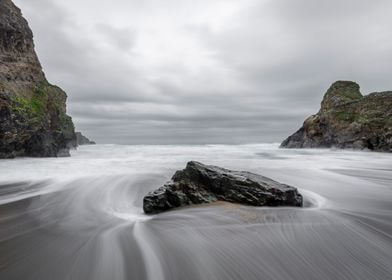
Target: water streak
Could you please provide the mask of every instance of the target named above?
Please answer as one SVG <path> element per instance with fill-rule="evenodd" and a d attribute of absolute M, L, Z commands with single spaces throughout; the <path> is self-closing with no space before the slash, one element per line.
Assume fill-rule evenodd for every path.
<path fill-rule="evenodd" d="M 102 279 L 156 279 L 197 279 L 389 279 L 392 274 L 392 165 L 392 154 L 330 150 L 282 150 L 271 144 L 233 146 L 219 145 L 193 146 L 130 146 L 102 145 L 82 147 L 70 158 L 52 159 L 21 159 L 0 161 L 0 279 L 49 279 Z M 291 208 L 249 207 L 225 203 L 183 209 L 152 216 L 143 215 L 142 198 L 149 191 L 161 186 L 176 170 L 184 167 L 188 160 L 195 160 L 232 169 L 252 171 L 299 188 L 305 199 L 305 208 Z"/>

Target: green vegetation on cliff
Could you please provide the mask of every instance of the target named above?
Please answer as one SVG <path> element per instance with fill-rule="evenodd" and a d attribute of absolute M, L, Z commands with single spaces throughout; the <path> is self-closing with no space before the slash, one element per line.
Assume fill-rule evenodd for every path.
<path fill-rule="evenodd" d="M 58 87 L 50 84 L 46 79 L 34 49 L 33 35 L 26 20 L 22 16 L 21 11 L 9 0 L 0 0 L 0 7 L 0 125 L 0 158 L 8 158 L 18 156 L 56 156 L 69 154 L 69 148 L 76 145 L 76 138 L 72 120 L 66 113 L 66 93 Z"/>
<path fill-rule="evenodd" d="M 327 91 L 321 103 L 321 107 L 318 113 L 306 119 L 302 127 L 295 133 L 282 142 L 282 147 L 293 148 L 336 147 L 341 148 L 367 149 L 381 151 L 392 151 L 392 92 L 386 92 L 372 93 L 363 97 L 358 84 L 350 81 L 337 81 Z"/>

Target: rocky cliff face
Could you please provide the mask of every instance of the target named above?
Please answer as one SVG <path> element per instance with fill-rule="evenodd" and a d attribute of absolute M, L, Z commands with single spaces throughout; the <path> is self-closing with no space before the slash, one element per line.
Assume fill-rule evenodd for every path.
<path fill-rule="evenodd" d="M 380 92 L 374 93 L 364 96 L 360 93 L 359 85 L 353 82 L 347 81 L 336 81 L 327 91 L 322 101 L 320 111 L 306 119 L 302 127 L 292 135 L 282 142 L 281 147 L 292 148 L 305 148 L 328 147 L 362 149 L 366 149 L 378 151 L 392 151 L 392 92 Z"/>
<path fill-rule="evenodd" d="M 9 158 L 17 156 L 30 156 L 39 157 L 68 155 L 70 146 L 76 146 L 76 137 L 72 120 L 66 113 L 66 93 L 59 88 L 48 83 L 34 49 L 33 36 L 27 22 L 23 17 L 20 10 L 9 0 L 0 0 L 0 133 L 0 158 Z"/>

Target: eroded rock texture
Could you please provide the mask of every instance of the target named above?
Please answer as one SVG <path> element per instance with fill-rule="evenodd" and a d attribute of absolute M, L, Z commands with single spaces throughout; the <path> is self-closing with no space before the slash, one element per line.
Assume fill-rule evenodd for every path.
<path fill-rule="evenodd" d="M 77 145 L 72 119 L 66 114 L 66 93 L 58 87 L 51 85 L 46 79 L 34 49 L 33 34 L 18 8 L 9 0 L 0 0 L 0 7 L 0 138 L 0 158 L 11 158 L 17 156 L 32 156 L 36 157 L 57 156 L 64 156 L 69 155 L 69 147 Z"/>
<path fill-rule="evenodd" d="M 327 91 L 322 101 L 320 111 L 306 119 L 301 128 L 281 143 L 281 147 L 290 148 L 305 148 L 330 147 L 360 149 L 365 149 L 390 152 L 392 151 L 392 91 L 372 93 L 363 97 L 360 91 L 359 85 L 353 82 L 347 81 L 336 81 Z"/>
<path fill-rule="evenodd" d="M 183 206 L 207 203 L 218 201 L 224 201 L 255 206 L 302 206 L 302 197 L 294 187 L 279 183 L 263 176 L 243 171 L 233 171 L 215 166 L 201 164 L 197 162 L 192 161 L 187 164 L 185 169 L 176 172 L 172 178 L 172 180 L 157 190 L 146 195 L 143 201 L 143 209 L 146 214 L 157 213 Z"/>

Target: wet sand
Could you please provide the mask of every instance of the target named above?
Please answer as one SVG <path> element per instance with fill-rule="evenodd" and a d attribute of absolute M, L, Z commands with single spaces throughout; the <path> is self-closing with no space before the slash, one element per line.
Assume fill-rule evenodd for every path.
<path fill-rule="evenodd" d="M 113 173 L 113 160 L 105 173 L 93 174 L 85 170 L 90 176 L 58 177 L 39 179 L 27 176 L 25 182 L 18 183 L 12 180 L 12 170 L 0 186 L 0 279 L 35 279 L 39 280 L 68 279 L 98 280 L 117 279 L 247 279 L 375 279 L 379 280 L 390 279 L 392 272 L 392 176 L 390 155 L 353 152 L 320 151 L 284 151 L 265 148 L 260 154 L 256 154 L 257 147 L 227 147 L 227 154 L 222 155 L 223 147 L 203 154 L 197 148 L 189 148 L 188 155 L 201 161 L 234 169 L 253 171 L 299 188 L 305 197 L 306 208 L 275 208 L 249 207 L 227 203 L 221 203 L 183 208 L 157 215 L 147 216 L 142 213 L 142 198 L 145 193 L 162 185 L 172 174 L 174 169 L 184 166 L 182 155 L 178 155 L 172 168 L 167 168 L 166 149 L 145 157 L 138 170 L 131 162 L 133 155 L 129 155 L 130 172 Z M 93 161 L 98 157 L 87 150 L 88 156 L 75 155 L 69 164 L 84 163 L 86 159 Z M 38 161 L 36 167 L 49 168 L 52 162 Z M 117 172 L 124 159 L 117 157 Z M 213 162 L 206 161 L 213 155 L 220 159 Z M 24 160 L 19 163 L 22 167 L 30 162 Z M 154 173 L 145 172 L 148 165 Z M 234 157 L 235 161 L 228 163 Z"/>

